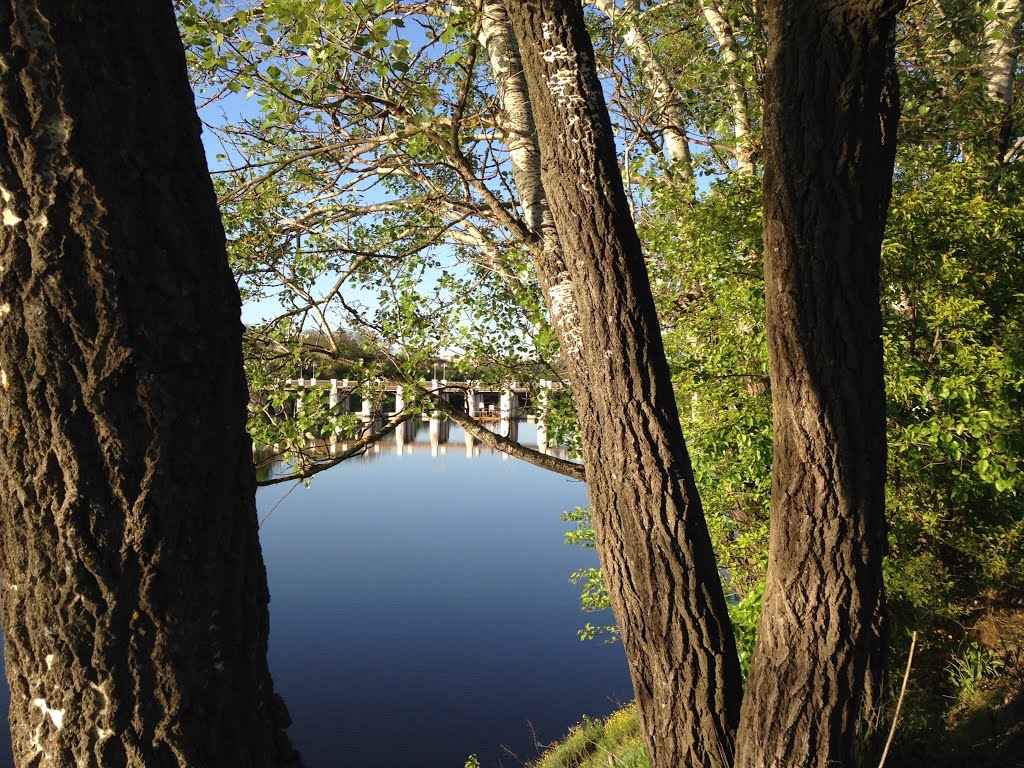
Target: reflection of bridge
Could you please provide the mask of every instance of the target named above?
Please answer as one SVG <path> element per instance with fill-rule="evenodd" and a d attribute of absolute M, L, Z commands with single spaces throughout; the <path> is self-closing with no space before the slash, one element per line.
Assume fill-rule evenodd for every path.
<path fill-rule="evenodd" d="M 509 454 L 487 444 L 456 426 L 452 436 L 452 423 L 446 419 L 424 415 L 421 420 L 404 422 L 395 429 L 393 434 L 368 446 L 349 460 L 371 461 L 386 455 L 408 456 L 416 454 L 423 455 L 429 452 L 432 457 L 443 459 L 449 455 L 449 448 L 455 456 L 464 441 L 466 459 L 470 460 L 482 456 L 500 455 L 503 462 L 509 460 Z M 284 461 L 278 446 L 254 446 L 253 453 L 258 475 L 263 480 L 289 475 L 293 470 L 290 464 Z M 357 439 L 312 439 L 303 449 L 304 455 L 315 462 L 325 461 L 343 454 L 356 444 Z M 534 421 L 534 416 L 507 422 L 490 421 L 487 428 L 518 441 L 520 425 L 526 421 Z M 571 459 L 568 448 L 538 445 L 537 450 L 547 455 L 563 459 Z M 385 423 L 384 418 L 378 417 L 364 423 L 365 432 L 379 431 Z M 429 422 L 428 435 L 424 440 L 423 422 Z"/>
<path fill-rule="evenodd" d="M 517 441 L 518 423 L 528 407 L 536 411 L 537 435 L 537 450 L 545 454 L 554 453 L 548 441 L 544 417 L 550 392 L 557 385 L 547 380 L 539 380 L 536 392 L 516 382 L 501 388 L 489 387 L 478 382 L 453 381 L 433 379 L 428 388 L 452 406 L 481 421 L 496 424 L 496 433 Z M 397 382 L 373 382 L 368 386 L 352 379 L 286 379 L 285 389 L 296 391 L 322 390 L 328 393 L 330 407 L 345 413 L 357 413 L 369 433 L 381 429 L 386 419 L 404 411 L 406 386 Z M 432 455 L 437 456 L 439 447 L 448 443 L 449 423 L 438 410 L 420 417 L 430 423 L 430 443 Z M 401 456 L 407 445 L 411 453 L 418 425 L 408 420 L 394 430 L 397 449 Z M 479 440 L 465 432 L 467 457 L 475 450 L 479 453 Z M 345 449 L 346 443 L 334 436 L 330 442 L 331 455 Z M 364 396 L 365 391 L 373 392 L 373 398 Z"/>
<path fill-rule="evenodd" d="M 393 439 L 389 438 L 379 441 L 367 449 L 367 453 L 391 452 L 392 448 L 400 456 L 429 452 L 432 457 L 447 455 L 449 447 L 464 443 L 466 459 L 482 455 L 499 454 L 507 460 L 508 454 L 487 445 L 466 431 L 456 427 L 455 443 L 452 439 L 452 422 L 442 416 L 423 415 L 420 422 L 411 420 L 398 425 L 393 432 Z M 525 418 L 496 420 L 487 423 L 489 430 L 518 442 L 520 425 L 525 421 L 537 422 L 537 450 L 546 455 L 568 458 L 568 449 L 549 445 L 541 422 L 530 416 Z M 331 457 L 347 450 L 356 441 L 339 438 L 320 442 L 317 446 Z M 366 421 L 362 419 L 367 433 L 380 430 L 386 421 L 382 416 Z M 423 434 L 421 421 L 428 424 L 426 439 Z"/>

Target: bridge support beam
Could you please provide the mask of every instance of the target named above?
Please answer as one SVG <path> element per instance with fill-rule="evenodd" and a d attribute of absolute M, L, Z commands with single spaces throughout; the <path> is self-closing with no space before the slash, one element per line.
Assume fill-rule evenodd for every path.
<path fill-rule="evenodd" d="M 449 396 L 446 388 L 448 383 L 447 380 L 442 380 L 432 379 L 430 388 L 433 392 L 441 397 L 445 402 L 449 402 Z M 441 410 L 434 410 L 431 414 L 431 418 L 437 418 L 441 416 Z"/>
<path fill-rule="evenodd" d="M 467 411 L 468 415 L 474 418 L 478 417 L 482 415 L 483 407 L 483 394 L 475 389 L 467 389 L 466 398 Z"/>
<path fill-rule="evenodd" d="M 539 386 L 537 396 L 537 443 L 538 451 L 544 454 L 549 454 L 550 450 L 548 435 L 547 417 L 550 400 L 550 394 L 552 386 L 552 381 L 542 379 L 538 383 Z"/>
<path fill-rule="evenodd" d="M 500 418 L 504 420 L 517 418 L 518 414 L 518 397 L 515 391 L 510 389 L 503 392 L 500 398 Z"/>
<path fill-rule="evenodd" d="M 429 425 L 429 432 L 431 448 L 431 455 L 436 458 L 441 447 L 444 446 L 442 452 L 446 454 L 446 448 L 448 440 L 449 424 L 447 420 L 438 416 L 430 418 Z"/>

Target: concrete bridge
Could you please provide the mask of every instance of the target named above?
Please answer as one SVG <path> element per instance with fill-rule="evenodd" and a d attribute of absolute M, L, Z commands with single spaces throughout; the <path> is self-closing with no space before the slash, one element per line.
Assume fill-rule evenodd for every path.
<path fill-rule="evenodd" d="M 433 379 L 428 388 L 471 417 L 494 424 L 493 431 L 514 440 L 518 439 L 518 420 L 526 416 L 527 407 L 531 407 L 537 412 L 527 418 L 537 423 L 537 449 L 544 454 L 555 454 L 556 448 L 550 445 L 544 415 L 549 393 L 559 385 L 551 380 L 540 380 L 536 389 L 514 382 L 502 388 L 490 387 L 479 382 L 439 380 Z M 321 391 L 327 394 L 330 407 L 340 407 L 343 413 L 356 413 L 369 431 L 377 431 L 389 417 L 404 410 L 406 385 L 392 381 L 377 381 L 372 386 L 376 402 L 358 392 L 361 382 L 347 379 L 298 379 L 285 380 L 285 389 L 295 391 Z M 441 412 L 423 413 L 421 419 L 429 422 L 429 444 L 433 457 L 446 450 L 450 425 Z M 396 448 L 399 455 L 413 451 L 417 425 L 406 421 L 394 430 Z M 347 449 L 347 442 L 334 435 L 324 446 L 330 455 Z M 479 452 L 480 441 L 466 433 L 465 438 L 467 457 Z M 301 399 L 295 407 L 302 408 Z"/>
<path fill-rule="evenodd" d="M 463 399 L 463 410 L 472 417 L 484 420 L 514 419 L 519 417 L 536 397 L 537 405 L 542 410 L 548 393 L 558 386 L 555 381 L 539 380 L 536 393 L 530 387 L 513 382 L 509 386 L 500 388 L 492 387 L 476 382 L 433 379 L 428 388 L 453 405 L 452 399 Z M 388 416 L 403 411 L 407 386 L 395 381 L 377 382 L 373 385 L 374 393 L 381 393 L 376 403 L 358 393 L 360 381 L 345 379 L 298 379 L 285 380 L 285 388 L 289 390 L 322 390 L 328 392 L 330 407 L 340 406 L 344 413 L 356 413 L 354 400 L 358 399 L 358 413 L 365 417 L 376 415 Z"/>

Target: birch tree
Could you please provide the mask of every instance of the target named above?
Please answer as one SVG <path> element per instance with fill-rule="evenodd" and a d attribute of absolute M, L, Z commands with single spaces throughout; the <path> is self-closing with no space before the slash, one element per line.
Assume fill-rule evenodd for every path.
<path fill-rule="evenodd" d="M 628 0 L 621 8 L 612 0 L 594 0 L 593 5 L 609 19 L 621 38 L 625 48 L 643 69 L 652 86 L 652 95 L 657 111 L 657 125 L 661 129 L 668 161 L 684 179 L 687 183 L 694 184 L 693 161 L 686 132 L 689 120 L 681 106 L 674 84 L 650 42 L 636 20 L 639 12 L 635 2 Z"/>
<path fill-rule="evenodd" d="M 984 20 L 983 31 L 985 70 L 985 90 L 988 97 L 994 102 L 997 116 L 994 128 L 996 157 L 1002 162 L 1009 162 L 1014 102 L 1014 86 L 1022 32 L 1021 28 L 1024 21 L 1024 6 L 1017 0 L 1001 0 L 985 4 L 983 11 Z"/>

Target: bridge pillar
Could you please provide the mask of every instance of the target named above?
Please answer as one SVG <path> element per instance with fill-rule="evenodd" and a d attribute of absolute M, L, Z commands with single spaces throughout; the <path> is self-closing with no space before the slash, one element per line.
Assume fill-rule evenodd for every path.
<path fill-rule="evenodd" d="M 548 438 L 547 415 L 549 406 L 552 383 L 550 380 L 540 380 L 537 396 L 538 405 L 537 410 L 537 445 L 538 449 L 541 453 L 548 454 L 550 450 Z"/>
<path fill-rule="evenodd" d="M 448 394 L 445 388 L 447 385 L 447 380 L 443 380 L 431 379 L 431 390 L 441 397 L 445 402 L 448 402 Z M 442 412 L 438 409 L 436 409 L 431 412 L 431 418 L 436 418 L 440 416 Z"/>
<path fill-rule="evenodd" d="M 397 385 L 395 392 L 395 412 L 396 414 L 404 410 L 405 405 L 404 400 L 404 389 L 401 385 Z"/>
<path fill-rule="evenodd" d="M 446 447 L 448 439 L 448 422 L 439 417 L 431 417 L 429 424 L 429 432 L 431 448 L 431 456 L 437 458 L 439 447 L 444 446 L 442 453 L 446 453 Z"/>
<path fill-rule="evenodd" d="M 397 455 L 401 456 L 405 453 L 412 453 L 412 445 L 406 451 L 406 444 L 415 440 L 415 423 L 410 420 L 398 425 L 394 431 Z"/>
<path fill-rule="evenodd" d="M 501 394 L 500 401 L 500 418 L 503 420 L 516 418 L 518 414 L 518 398 L 515 392 L 511 390 L 506 390 Z"/>

